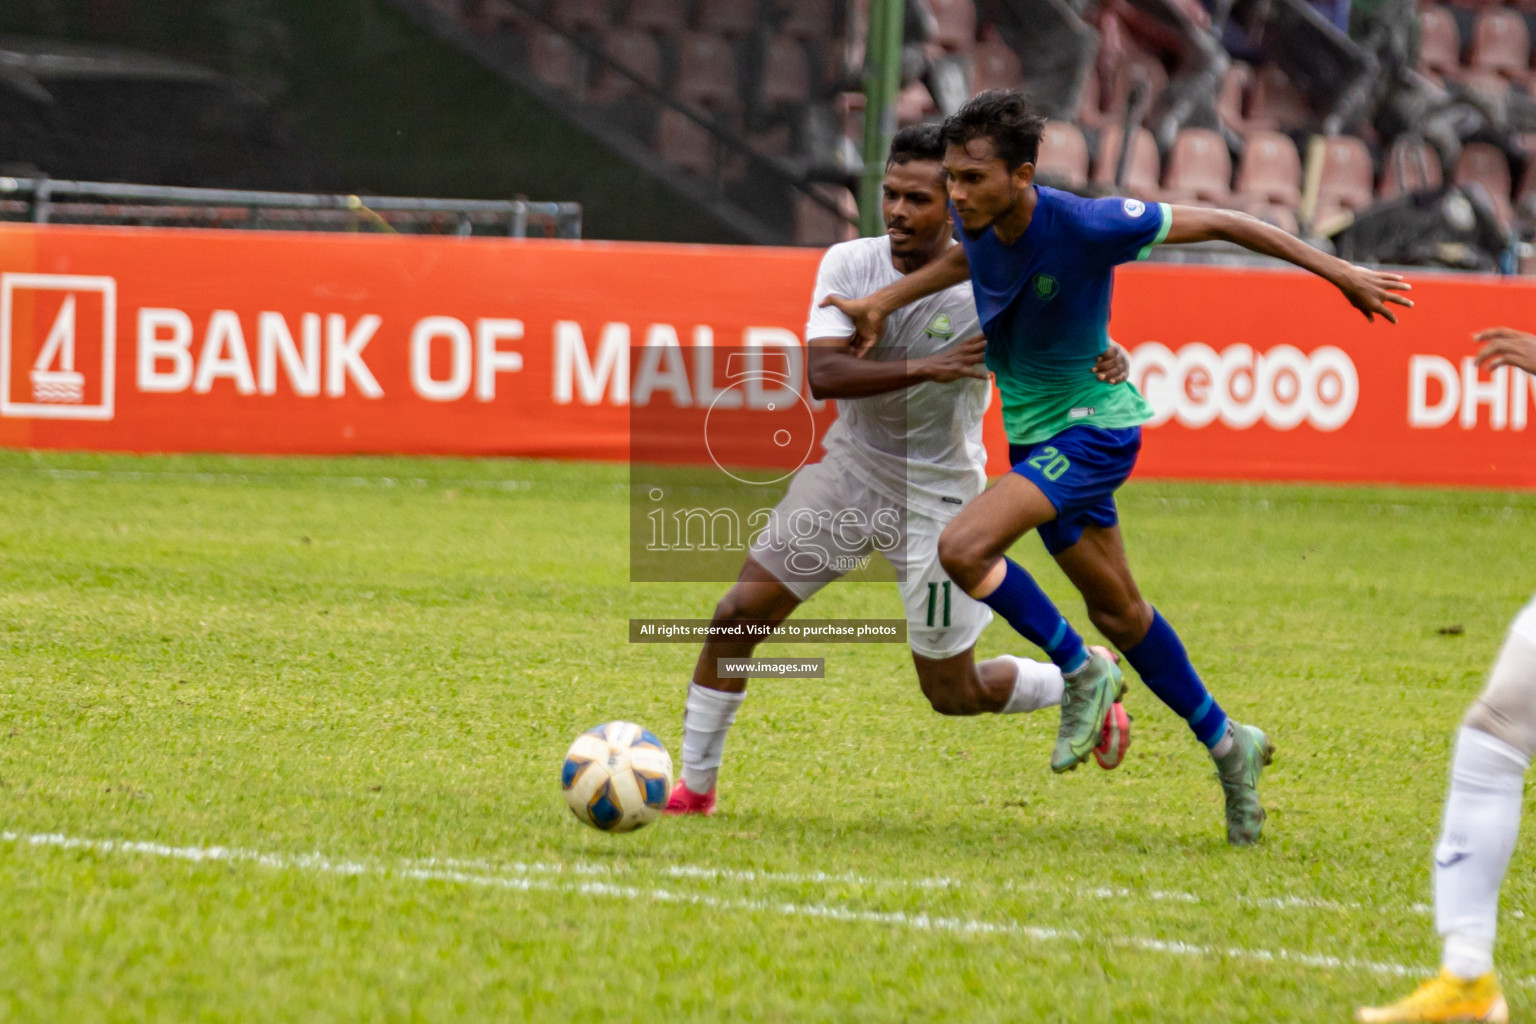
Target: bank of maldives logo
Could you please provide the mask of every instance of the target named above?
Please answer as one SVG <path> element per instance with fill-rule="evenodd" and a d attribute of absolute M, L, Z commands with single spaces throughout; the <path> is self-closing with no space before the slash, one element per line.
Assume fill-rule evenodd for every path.
<path fill-rule="evenodd" d="M 65 275 L 0 273 L 0 416 L 15 418 L 109 420 L 113 417 L 116 304 L 116 286 L 113 278 Z"/>

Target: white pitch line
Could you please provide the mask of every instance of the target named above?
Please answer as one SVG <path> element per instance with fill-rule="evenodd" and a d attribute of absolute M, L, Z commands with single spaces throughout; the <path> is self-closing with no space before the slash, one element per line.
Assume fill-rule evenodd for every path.
<path fill-rule="evenodd" d="M 1318 911 L 1342 914 L 1362 913 L 1376 915 L 1395 912 L 1424 916 L 1433 913 L 1429 904 L 1391 905 L 1380 906 L 1295 895 L 1265 896 L 1217 894 L 1213 896 L 1167 889 L 1141 889 L 1112 886 L 1081 886 L 1067 890 L 1076 898 L 1108 901 L 1134 899 L 1195 905 L 1214 903 L 1225 905 L 1235 904 L 1266 910 Z M 724 881 L 746 884 L 817 885 L 853 885 L 865 888 L 935 891 L 989 888 L 982 884 L 944 876 L 916 879 L 889 878 L 851 873 L 785 872 L 720 868 L 696 865 L 666 865 L 656 868 L 654 873 L 673 879 Z M 537 874 L 624 875 L 627 870 L 609 865 L 513 862 L 500 865 L 485 861 L 431 860 L 420 862 L 427 866 L 495 873 Z M 1062 892 L 1064 887 L 1021 881 L 1003 880 L 995 887 L 1002 892 L 1041 893 Z M 1518 911 L 1511 916 L 1524 917 Z"/>
<path fill-rule="evenodd" d="M 557 881 L 538 877 L 491 874 L 409 860 L 395 867 L 356 860 L 336 860 L 320 854 L 289 855 L 228 847 L 175 846 L 143 841 L 86 839 L 58 834 L 29 834 L 3 830 L 0 841 L 12 845 L 88 852 L 103 855 L 129 854 L 196 863 L 250 864 L 271 869 L 335 875 L 409 879 L 524 892 L 534 891 L 706 907 L 713 910 L 760 913 L 964 935 L 995 935 L 1021 937 L 1038 942 L 1104 943 L 1115 947 L 1182 957 L 1215 957 L 1242 962 L 1285 963 L 1328 970 L 1351 970 L 1395 977 L 1427 976 L 1425 968 L 1393 963 L 1304 953 L 1289 950 L 1215 946 L 1136 936 L 1095 936 L 1076 931 L 1031 925 L 1011 920 L 991 921 L 962 917 L 866 910 L 824 903 L 801 903 L 763 899 L 727 898 L 655 888 L 618 885 L 602 881 Z M 1518 979 L 1523 988 L 1533 985 L 1533 979 Z"/>

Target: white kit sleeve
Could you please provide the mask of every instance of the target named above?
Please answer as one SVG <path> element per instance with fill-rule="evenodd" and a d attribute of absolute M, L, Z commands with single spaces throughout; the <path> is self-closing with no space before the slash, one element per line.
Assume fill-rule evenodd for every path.
<path fill-rule="evenodd" d="M 848 298 L 859 298 L 850 265 L 851 244 L 845 243 L 831 247 L 824 256 L 818 271 L 806 328 L 806 342 L 820 338 L 848 338 L 855 334 L 853 321 L 835 306 L 822 307 L 821 303 L 829 293 Z"/>

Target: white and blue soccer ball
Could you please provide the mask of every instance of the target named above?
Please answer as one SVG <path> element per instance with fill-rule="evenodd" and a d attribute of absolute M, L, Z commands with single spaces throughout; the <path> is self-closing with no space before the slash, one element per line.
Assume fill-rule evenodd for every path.
<path fill-rule="evenodd" d="M 636 724 L 621 721 L 602 724 L 578 736 L 567 753 L 562 770 L 562 786 L 568 806 L 579 820 L 605 832 L 628 832 L 650 823 L 663 813 L 673 785 L 673 763 L 663 744 L 654 734 Z"/>

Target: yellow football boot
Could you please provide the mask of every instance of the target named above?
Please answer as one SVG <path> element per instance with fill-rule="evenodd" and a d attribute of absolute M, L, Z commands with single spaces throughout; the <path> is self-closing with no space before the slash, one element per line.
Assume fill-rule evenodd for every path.
<path fill-rule="evenodd" d="M 1493 1022 L 1497 1024 L 1507 1024 L 1509 1017 L 1507 1004 L 1495 975 L 1491 972 L 1473 980 L 1464 980 L 1443 970 L 1440 975 L 1423 983 L 1418 989 L 1397 1003 L 1382 1007 L 1362 1007 L 1356 1010 L 1355 1019 L 1363 1024 L 1393 1024 L 1397 1022 Z"/>

